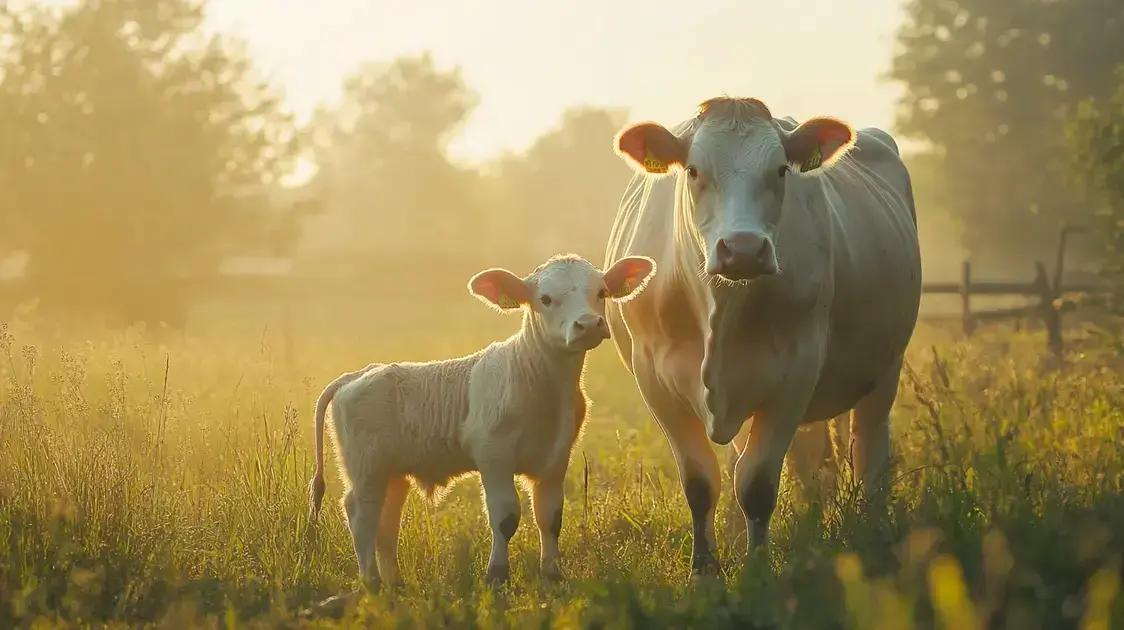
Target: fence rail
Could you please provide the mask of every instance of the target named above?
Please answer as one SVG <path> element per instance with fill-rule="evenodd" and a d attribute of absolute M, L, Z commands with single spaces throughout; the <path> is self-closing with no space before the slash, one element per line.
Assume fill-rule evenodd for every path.
<path fill-rule="evenodd" d="M 1041 260 L 1035 263 L 1035 278 L 1029 282 L 997 281 L 982 281 L 973 279 L 971 261 L 963 261 L 960 282 L 927 282 L 922 285 L 923 293 L 932 294 L 961 295 L 961 310 L 960 319 L 964 333 L 969 336 L 981 322 L 1015 318 L 1037 317 L 1043 322 L 1047 335 L 1047 343 L 1052 351 L 1060 354 L 1063 348 L 1061 317 L 1063 312 L 1070 309 L 1070 304 L 1061 299 L 1065 292 L 1097 293 L 1105 290 L 1103 286 L 1089 283 L 1072 283 L 1063 285 L 1065 253 L 1069 236 L 1087 231 L 1084 226 L 1066 226 L 1061 229 L 1052 279 Z M 971 300 L 973 296 L 993 296 L 1010 295 L 1037 298 L 1035 302 L 1022 306 L 973 311 Z M 937 316 L 933 319 L 948 319 L 950 316 Z"/>

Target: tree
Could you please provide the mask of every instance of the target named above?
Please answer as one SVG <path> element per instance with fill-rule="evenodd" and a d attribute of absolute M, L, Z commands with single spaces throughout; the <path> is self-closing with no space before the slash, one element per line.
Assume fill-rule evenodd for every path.
<path fill-rule="evenodd" d="M 951 208 L 961 219 L 964 241 L 972 257 L 986 264 L 1025 262 L 1054 247 L 1060 222 L 1084 217 L 1084 194 L 1068 179 L 1062 157 L 1065 147 L 1064 126 L 1078 100 L 1089 97 L 1104 98 L 1114 66 L 1124 61 L 1124 6 L 1117 0 L 912 0 L 907 6 L 907 21 L 898 34 L 898 50 L 889 76 L 906 86 L 898 111 L 898 127 L 906 135 L 926 142 L 940 161 L 935 165 Z"/>
<path fill-rule="evenodd" d="M 523 155 L 508 156 L 491 167 L 489 208 L 493 213 L 493 223 L 508 226 L 491 232 L 496 235 L 513 232 L 523 235 L 518 253 L 524 264 L 536 264 L 554 253 L 572 251 L 600 263 L 621 196 L 632 172 L 612 150 L 612 139 L 625 120 L 625 111 L 583 107 L 572 109 L 564 113 L 559 127 L 539 137 Z M 494 240 L 491 247 L 497 254 L 512 251 L 511 242 Z"/>
<path fill-rule="evenodd" d="M 216 272 L 223 257 L 257 240 L 267 211 L 262 191 L 287 170 L 294 154 L 294 130 L 269 86 L 254 81 L 245 53 L 231 40 L 203 35 L 204 5 L 192 0 L 90 0 L 58 13 L 38 8 L 0 14 L 11 37 L 0 51 L 0 182 L 4 195 L 0 218 L 8 237 L 0 245 L 28 252 L 27 282 L 46 307 L 82 314 L 98 310 L 127 320 L 177 319 L 182 315 L 184 278 L 204 280 Z"/>
<path fill-rule="evenodd" d="M 1101 257 L 1106 274 L 1120 291 L 1124 294 L 1124 65 L 1117 67 L 1115 88 L 1110 97 L 1100 100 L 1089 99 L 1078 104 L 1075 117 L 1068 127 L 1068 135 L 1072 148 L 1071 163 L 1076 181 L 1094 191 L 1097 204 L 1098 233 L 1104 235 Z"/>
<path fill-rule="evenodd" d="M 464 84 L 458 70 L 443 71 L 436 68 L 429 54 L 402 58 L 388 64 L 367 64 L 345 82 L 343 101 L 337 109 L 318 111 L 312 129 L 319 172 L 311 185 L 324 206 L 320 229 L 310 230 L 327 237 L 326 247 L 352 268 L 356 261 L 382 266 L 397 260 L 417 261 L 419 254 L 434 262 L 440 259 L 472 256 L 479 250 L 474 236 L 479 234 L 475 173 L 452 163 L 447 154 L 448 144 L 475 104 L 477 98 Z"/>

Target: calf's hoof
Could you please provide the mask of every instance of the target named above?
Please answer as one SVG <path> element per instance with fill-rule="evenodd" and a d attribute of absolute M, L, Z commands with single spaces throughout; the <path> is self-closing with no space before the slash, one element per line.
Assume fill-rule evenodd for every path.
<path fill-rule="evenodd" d="M 491 586 L 501 585 L 507 582 L 510 574 L 510 570 L 508 565 L 493 565 L 488 567 L 486 574 L 486 582 Z"/>

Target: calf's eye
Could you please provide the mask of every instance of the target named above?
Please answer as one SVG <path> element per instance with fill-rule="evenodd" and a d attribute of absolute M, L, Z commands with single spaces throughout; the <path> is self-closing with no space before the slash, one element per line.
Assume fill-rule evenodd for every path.
<path fill-rule="evenodd" d="M 698 178 L 698 172 L 697 167 L 693 165 L 689 165 L 686 170 L 688 177 L 693 180 Z"/>
<path fill-rule="evenodd" d="M 778 172 L 778 177 L 783 178 L 789 171 L 789 166 L 786 164 L 779 167 Z"/>
<path fill-rule="evenodd" d="M 540 298 L 540 302 L 545 306 L 550 306 L 553 302 L 552 298 L 548 295 L 543 294 Z"/>
<path fill-rule="evenodd" d="M 606 289 L 602 288 L 598 293 L 598 299 L 604 300 L 608 297 L 608 293 Z"/>

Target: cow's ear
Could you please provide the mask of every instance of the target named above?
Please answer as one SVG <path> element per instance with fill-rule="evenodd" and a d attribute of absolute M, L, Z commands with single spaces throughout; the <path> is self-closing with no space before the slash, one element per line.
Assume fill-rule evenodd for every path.
<path fill-rule="evenodd" d="M 635 168 L 651 174 L 663 174 L 668 172 L 671 165 L 684 166 L 687 160 L 688 144 L 660 124 L 649 122 L 643 122 L 624 128 L 615 137 L 615 149 L 623 158 Z"/>
<path fill-rule="evenodd" d="M 468 285 L 469 292 L 486 303 L 500 310 L 506 310 L 515 309 L 529 302 L 531 297 L 531 290 L 525 281 L 506 269 L 498 268 L 493 268 L 481 272 L 472 277 Z"/>
<path fill-rule="evenodd" d="M 848 124 L 833 118 L 821 117 L 808 120 L 789 133 L 783 135 L 782 140 L 788 162 L 797 165 L 801 172 L 808 172 L 830 165 L 844 155 L 849 148 L 854 144 L 855 132 Z"/>
<path fill-rule="evenodd" d="M 620 259 L 609 268 L 604 274 L 604 280 L 605 286 L 610 296 L 617 301 L 626 301 L 641 292 L 655 271 L 655 263 L 651 258 L 640 256 L 633 256 Z"/>

